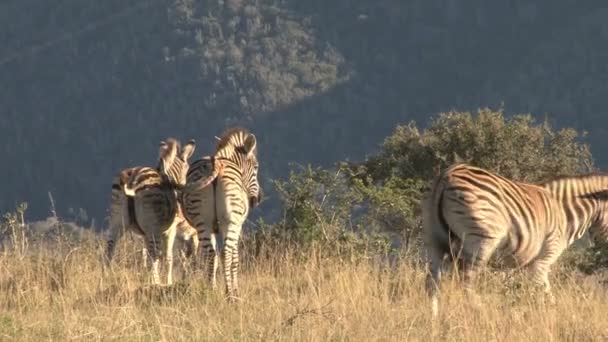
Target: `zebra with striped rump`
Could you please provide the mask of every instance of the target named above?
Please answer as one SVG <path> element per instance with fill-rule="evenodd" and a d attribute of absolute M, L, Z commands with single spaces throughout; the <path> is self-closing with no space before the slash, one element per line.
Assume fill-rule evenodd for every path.
<path fill-rule="evenodd" d="M 262 193 L 258 180 L 258 166 L 256 140 L 255 136 L 242 128 L 234 128 L 225 132 L 219 140 L 214 155 L 193 162 L 187 176 L 188 183 L 182 193 L 182 200 L 185 216 L 198 231 L 202 241 L 203 259 L 207 275 L 212 287 L 216 288 L 216 276 L 218 264 L 218 241 L 222 247 L 220 254 L 222 260 L 226 285 L 226 295 L 231 300 L 238 297 L 238 271 L 239 267 L 238 244 L 242 228 L 250 210 L 258 205 L 262 197 Z"/>
<path fill-rule="evenodd" d="M 543 287 L 550 300 L 554 301 L 549 280 L 550 269 L 565 249 L 578 239 L 589 229 L 592 236 L 606 239 L 608 230 L 608 208 L 606 198 L 608 191 L 608 175 L 593 174 L 558 178 L 536 185 L 512 181 L 483 169 L 464 164 L 458 164 L 447 169 L 435 180 L 430 195 L 423 204 L 423 226 L 424 240 L 430 265 L 426 286 L 432 301 L 433 315 L 438 313 L 438 288 L 441 276 L 441 264 L 445 256 L 462 261 L 465 286 L 470 289 L 470 284 L 481 267 L 485 266 L 492 255 L 499 251 L 505 258 L 506 266 L 529 268 L 534 282 Z"/>
<path fill-rule="evenodd" d="M 165 248 L 164 255 L 168 268 L 167 283 L 172 284 L 173 245 L 177 229 L 182 230 L 180 235 L 184 240 L 191 239 L 193 232 L 188 226 L 184 219 L 177 199 L 176 190 L 182 188 L 186 182 L 186 175 L 189 167 L 188 160 L 195 150 L 195 143 L 192 139 L 182 148 L 177 140 L 168 138 L 167 142 L 161 142 L 159 153 L 159 164 L 157 168 L 145 167 L 137 167 L 124 170 L 114 180 L 112 188 L 112 197 L 110 217 L 110 235 L 107 241 L 106 258 L 106 266 L 110 264 L 114 251 L 116 243 L 126 229 L 130 230 L 139 235 L 143 235 L 147 243 L 147 248 L 152 259 L 153 283 L 160 284 L 159 269 L 160 247 L 161 242 Z"/>
<path fill-rule="evenodd" d="M 120 176 L 114 178 L 112 188 L 111 221 L 115 222 L 110 226 L 110 237 L 107 241 L 106 254 L 106 266 L 108 266 L 113 257 L 115 246 L 124 233 L 128 231 L 137 236 L 145 239 L 144 233 L 135 220 L 133 197 L 129 197 L 124 194 L 123 189 L 124 184 L 121 183 Z M 179 249 L 185 258 L 189 258 L 195 256 L 198 250 L 199 242 L 198 233 L 195 228 L 190 225 L 183 215 L 181 205 L 177 202 L 178 205 L 176 217 L 176 239 L 180 244 Z M 143 268 L 147 267 L 147 261 L 149 256 L 147 247 L 143 246 L 141 252 L 142 262 Z M 131 173 L 135 168 L 122 170 L 122 172 Z M 119 223 L 116 219 L 120 219 Z"/>

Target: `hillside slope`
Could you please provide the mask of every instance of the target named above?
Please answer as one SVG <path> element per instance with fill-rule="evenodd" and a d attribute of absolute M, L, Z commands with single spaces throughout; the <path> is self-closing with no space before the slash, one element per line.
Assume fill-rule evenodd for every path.
<path fill-rule="evenodd" d="M 172 135 L 185 139 L 195 137 L 199 145 L 197 156 L 210 152 L 216 135 L 229 126 L 239 124 L 252 128 L 259 138 L 264 182 L 285 175 L 291 162 L 331 165 L 335 160 L 365 158 L 397 123 L 414 119 L 424 124 L 432 114 L 454 108 L 465 110 L 505 103 L 508 112 L 531 112 L 541 119 L 547 117 L 558 126 L 570 125 L 587 131 L 600 167 L 606 165 L 601 142 L 608 120 L 602 112 L 608 101 L 604 95 L 608 70 L 605 64 L 608 14 L 597 1 L 582 5 L 570 0 L 491 4 L 478 0 L 463 5 L 451 0 L 409 1 L 336 0 L 332 1 L 227 0 L 223 1 L 193 0 L 155 1 L 127 5 L 119 1 L 68 1 L 14 0 L 0 6 L 0 36 L 5 43 L 0 49 L 1 118 L 0 145 L 5 160 L 0 176 L 4 180 L 0 211 L 10 210 L 17 201 L 28 200 L 32 217 L 46 217 L 49 205 L 47 191 L 52 193 L 61 214 L 66 215 L 68 208 L 83 208 L 98 221 L 103 219 L 109 199 L 109 186 L 113 173 L 125 166 L 155 163 L 158 141 Z"/>

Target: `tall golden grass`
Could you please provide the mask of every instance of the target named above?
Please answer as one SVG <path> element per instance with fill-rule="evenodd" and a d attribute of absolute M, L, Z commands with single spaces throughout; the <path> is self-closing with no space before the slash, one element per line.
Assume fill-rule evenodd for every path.
<path fill-rule="evenodd" d="M 488 272 L 481 277 L 478 287 L 483 306 L 470 305 L 454 276 L 445 276 L 440 317 L 432 322 L 427 297 L 423 290 L 424 271 L 406 256 L 393 263 L 376 261 L 347 262 L 333 258 L 322 258 L 313 251 L 304 261 L 288 250 L 279 250 L 270 257 L 258 259 L 245 257 L 241 279 L 241 301 L 231 304 L 224 300 L 221 280 L 219 289 L 213 292 L 206 287 L 201 273 L 178 267 L 175 286 L 151 287 L 147 272 L 137 265 L 139 240 L 133 243 L 124 238 L 111 271 L 104 274 L 101 265 L 103 242 L 92 235 L 77 245 L 50 243 L 32 244 L 25 253 L 5 251 L 0 256 L 0 340 L 39 341 L 43 340 L 166 341 L 233 341 L 237 340 L 272 341 L 563 341 L 604 340 L 608 338 L 608 309 L 606 291 L 597 277 L 584 276 L 571 271 L 559 271 L 552 277 L 557 303 L 553 306 L 543 303 L 521 275 L 517 274 L 510 278 Z"/>

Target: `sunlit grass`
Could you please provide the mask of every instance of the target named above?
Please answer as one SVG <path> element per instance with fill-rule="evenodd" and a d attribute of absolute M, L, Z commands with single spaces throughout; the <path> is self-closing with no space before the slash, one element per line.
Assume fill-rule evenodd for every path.
<path fill-rule="evenodd" d="M 453 276 L 447 275 L 443 288 L 440 316 L 432 322 L 427 298 L 423 290 L 424 272 L 405 261 L 393 263 L 398 266 L 375 262 L 347 263 L 314 255 L 307 261 L 299 261 L 286 251 L 269 260 L 246 260 L 240 281 L 242 300 L 232 305 L 224 300 L 221 280 L 220 289 L 213 291 L 206 287 L 201 274 L 176 271 L 177 282 L 174 286 L 152 287 L 148 275 L 137 264 L 137 243 L 123 244 L 111 271 L 104 274 L 101 265 L 101 245 L 96 239 L 76 246 L 31 246 L 25 256 L 8 252 L 0 255 L 0 340 L 124 340 L 221 341 L 225 340 L 388 341 L 418 341 L 441 340 L 472 341 L 579 341 L 608 339 L 607 296 L 600 280 L 571 271 L 553 277 L 557 305 L 547 306 L 522 274 L 509 278 L 500 273 L 482 275 L 479 286 L 482 307 L 470 305 Z"/>

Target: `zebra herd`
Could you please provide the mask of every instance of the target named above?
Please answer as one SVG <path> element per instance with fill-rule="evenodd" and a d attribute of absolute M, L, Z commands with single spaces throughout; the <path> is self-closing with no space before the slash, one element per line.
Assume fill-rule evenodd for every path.
<path fill-rule="evenodd" d="M 471 292 L 471 282 L 494 254 L 501 253 L 507 266 L 528 268 L 535 283 L 542 286 L 549 299 L 553 300 L 549 278 L 550 269 L 565 249 L 589 230 L 594 239 L 608 239 L 608 175 L 592 174 L 556 178 L 540 184 L 531 184 L 513 181 L 483 169 L 460 163 L 447 168 L 436 177 L 427 196 L 422 202 L 424 243 L 429 267 L 426 282 L 426 289 L 431 299 L 433 315 L 437 315 L 439 288 L 444 261 L 459 261 L 462 266 L 464 287 Z M 238 298 L 239 240 L 243 224 L 250 210 L 258 205 L 263 197 L 258 180 L 257 138 L 245 129 L 235 128 L 226 131 L 219 139 L 214 154 L 188 164 L 196 146 L 193 139 L 183 146 L 173 138 L 161 143 L 157 168 L 139 167 L 123 170 L 113 181 L 109 239 L 107 243 L 107 263 L 111 261 L 115 244 L 125 229 L 145 237 L 149 254 L 152 261 L 153 283 L 160 283 L 159 271 L 160 245 L 167 264 L 167 283 L 171 284 L 172 250 L 175 237 L 186 243 L 191 253 L 196 255 L 200 238 L 206 275 L 212 287 L 216 288 L 216 273 L 221 259 L 228 299 Z"/>
<path fill-rule="evenodd" d="M 143 250 L 145 260 L 148 253 L 152 261 L 152 275 L 154 284 L 160 284 L 159 265 L 162 254 L 167 264 L 167 284 L 172 284 L 173 245 L 176 236 L 187 243 L 192 254 L 197 254 L 199 237 L 202 241 L 204 259 L 208 268 L 207 273 L 215 288 L 218 254 L 223 262 L 227 294 L 230 299 L 238 298 L 238 243 L 242 226 L 250 210 L 258 205 L 262 198 L 262 192 L 258 180 L 257 144 L 255 135 L 241 128 L 235 128 L 227 131 L 220 137 L 214 155 L 195 161 L 190 165 L 188 161 L 195 149 L 194 139 L 183 146 L 174 138 L 161 143 L 157 168 L 137 167 L 122 170 L 113 182 L 110 215 L 110 235 L 107 241 L 106 254 L 106 266 L 110 265 L 117 240 L 128 230 L 144 237 L 148 247 Z M 218 248 L 217 241 L 221 242 L 221 252 Z"/>

